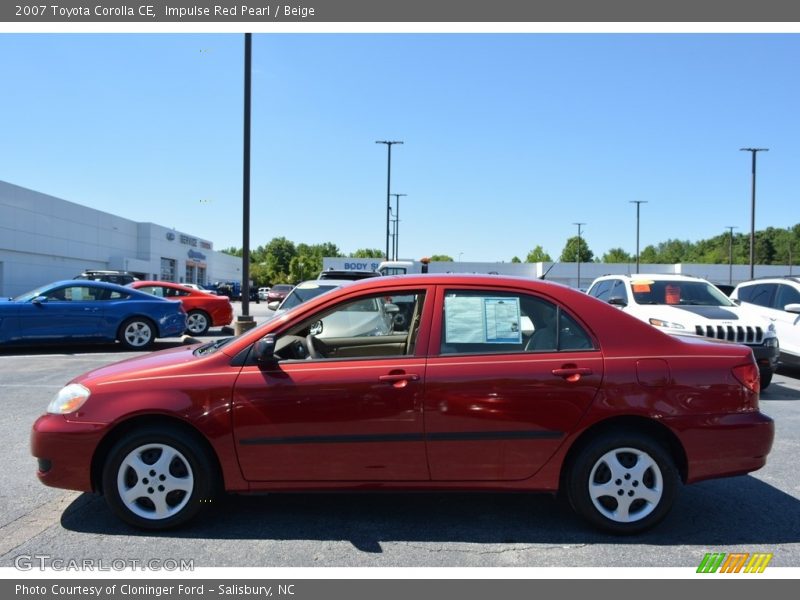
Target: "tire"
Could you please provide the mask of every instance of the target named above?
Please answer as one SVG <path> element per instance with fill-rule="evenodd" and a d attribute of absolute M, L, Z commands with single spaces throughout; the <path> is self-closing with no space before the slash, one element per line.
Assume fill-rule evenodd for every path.
<path fill-rule="evenodd" d="M 187 331 L 192 335 L 204 335 L 209 329 L 211 325 L 211 321 L 209 315 L 203 311 L 199 310 L 191 310 L 187 316 Z"/>
<path fill-rule="evenodd" d="M 120 327 L 118 337 L 118 339 L 123 346 L 130 350 L 141 350 L 149 347 L 154 343 L 156 336 L 156 328 L 152 321 L 146 318 L 140 317 L 135 317 L 126 320 Z"/>
<path fill-rule="evenodd" d="M 765 390 L 770 384 L 772 380 L 773 376 L 773 371 L 768 371 L 766 372 L 761 372 L 760 377 L 760 391 Z"/>
<path fill-rule="evenodd" d="M 186 433 L 166 427 L 151 427 L 126 434 L 110 451 L 103 468 L 103 489 L 107 504 L 114 514 L 130 525 L 147 530 L 161 530 L 176 527 L 189 521 L 215 498 L 218 481 L 215 461 L 201 445 Z"/>
<path fill-rule="evenodd" d="M 639 533 L 653 527 L 667 515 L 673 504 L 680 486 L 680 478 L 672 458 L 662 445 L 646 435 L 625 431 L 603 434 L 591 440 L 580 452 L 572 462 L 567 472 L 566 489 L 570 504 L 577 513 L 596 527 L 614 534 L 627 535 Z"/>

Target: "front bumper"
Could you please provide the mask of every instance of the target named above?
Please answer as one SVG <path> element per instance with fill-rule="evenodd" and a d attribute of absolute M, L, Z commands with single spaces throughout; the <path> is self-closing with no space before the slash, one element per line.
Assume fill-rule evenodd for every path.
<path fill-rule="evenodd" d="M 37 477 L 44 484 L 52 487 L 89 492 L 94 492 L 91 471 L 93 456 L 106 430 L 106 425 L 94 423 L 80 423 L 68 421 L 63 415 L 44 414 L 34 423 L 31 434 L 31 454 L 38 459 Z"/>
<path fill-rule="evenodd" d="M 755 359 L 761 373 L 774 373 L 778 365 L 780 350 L 779 346 L 768 346 L 764 344 L 749 346 L 752 350 Z"/>

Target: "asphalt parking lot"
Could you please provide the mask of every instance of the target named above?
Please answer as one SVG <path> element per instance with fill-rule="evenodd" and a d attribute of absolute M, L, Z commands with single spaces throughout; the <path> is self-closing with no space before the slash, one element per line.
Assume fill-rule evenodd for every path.
<path fill-rule="evenodd" d="M 87 370 L 136 355 L 113 346 L 0 350 L 0 378 L 4 407 L 0 431 L 5 448 L 3 486 L 0 495 L 0 567 L 13 567 L 20 556 L 46 555 L 63 560 L 104 558 L 136 561 L 192 558 L 198 567 L 696 567 L 706 552 L 773 552 L 772 567 L 800 567 L 800 485 L 795 464 L 800 453 L 800 371 L 781 370 L 761 398 L 761 409 L 776 420 L 776 439 L 767 467 L 751 475 L 707 482 L 685 487 L 669 517 L 657 529 L 632 539 L 602 535 L 585 525 L 551 496 L 524 494 L 399 494 L 282 494 L 226 497 L 187 528 L 151 535 L 125 526 L 109 513 L 102 498 L 44 487 L 37 481 L 28 443 L 30 426 L 57 390 L 71 378 Z M 251 304 L 251 312 L 259 322 L 270 314 L 263 304 Z M 158 341 L 157 349 L 179 345 L 181 340 Z M 208 340 L 223 335 L 219 330 L 211 330 Z"/>

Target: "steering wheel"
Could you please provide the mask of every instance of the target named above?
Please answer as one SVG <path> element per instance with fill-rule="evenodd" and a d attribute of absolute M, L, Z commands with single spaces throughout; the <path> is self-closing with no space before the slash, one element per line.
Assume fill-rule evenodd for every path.
<path fill-rule="evenodd" d="M 308 359 L 319 359 L 323 358 L 323 357 L 318 350 L 314 342 L 314 337 L 311 333 L 305 337 L 305 344 L 308 354 Z"/>

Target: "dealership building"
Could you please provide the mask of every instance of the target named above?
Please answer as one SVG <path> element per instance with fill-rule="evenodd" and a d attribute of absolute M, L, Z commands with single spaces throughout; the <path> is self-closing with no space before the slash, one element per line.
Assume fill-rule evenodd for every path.
<path fill-rule="evenodd" d="M 131 272 L 138 278 L 187 283 L 209 284 L 218 281 L 241 281 L 241 258 L 214 251 L 212 242 L 187 233 L 153 223 L 138 222 L 5 182 L 0 181 L 0 297 L 14 296 L 53 281 L 72 278 L 85 270 L 122 270 Z"/>

